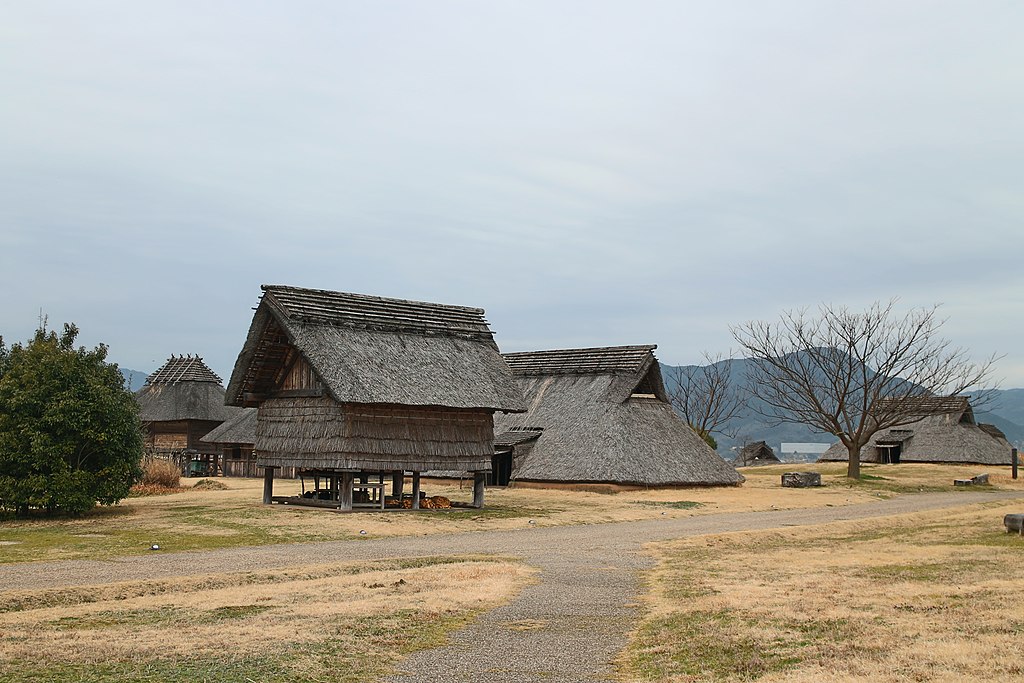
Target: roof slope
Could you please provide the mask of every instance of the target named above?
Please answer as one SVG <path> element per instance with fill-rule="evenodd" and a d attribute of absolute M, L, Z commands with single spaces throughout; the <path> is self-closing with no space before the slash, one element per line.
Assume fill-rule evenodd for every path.
<path fill-rule="evenodd" d="M 496 433 L 543 429 L 531 450 L 516 461 L 513 473 L 514 480 L 585 482 L 608 482 L 645 485 L 718 485 L 739 483 L 744 479 L 676 415 L 663 397 L 664 389 L 652 346 L 549 351 L 526 354 L 508 354 L 509 362 L 527 399 L 527 411 L 520 415 L 495 416 Z"/>
<path fill-rule="evenodd" d="M 1009 464 L 1012 448 L 1001 431 L 988 424 L 976 424 L 967 397 L 953 397 L 939 400 L 922 402 L 922 409 L 930 407 L 938 412 L 912 423 L 876 433 L 862 449 L 860 458 L 864 462 L 877 462 L 876 446 L 880 444 L 901 445 L 900 462 L 966 463 L 999 465 Z M 842 443 L 835 443 L 821 456 L 820 461 L 848 461 L 848 453 Z"/>
<path fill-rule="evenodd" d="M 200 356 L 185 355 L 177 356 L 172 355 L 159 369 L 147 377 L 146 384 L 172 384 L 182 382 L 210 382 L 221 385 L 221 379 L 205 364 Z"/>
<path fill-rule="evenodd" d="M 245 408 L 240 410 L 236 416 L 220 425 L 205 435 L 200 441 L 208 443 L 233 444 L 255 444 L 255 438 L 257 419 L 257 408 Z"/>
<path fill-rule="evenodd" d="M 332 398 L 343 403 L 381 403 L 511 411 L 522 410 L 522 397 L 495 344 L 482 309 L 446 305 L 292 287 L 265 285 L 245 344 L 236 363 L 227 391 L 227 400 L 234 405 L 248 405 L 246 395 L 269 392 L 289 346 L 296 348 L 324 383 Z"/>
<path fill-rule="evenodd" d="M 200 356 L 171 356 L 163 366 L 148 377 L 145 385 L 134 395 L 140 407 L 140 416 L 143 422 L 173 422 L 190 420 L 207 421 L 225 421 L 236 415 L 237 409 L 225 405 L 225 391 L 220 382 L 220 378 L 207 367 Z"/>

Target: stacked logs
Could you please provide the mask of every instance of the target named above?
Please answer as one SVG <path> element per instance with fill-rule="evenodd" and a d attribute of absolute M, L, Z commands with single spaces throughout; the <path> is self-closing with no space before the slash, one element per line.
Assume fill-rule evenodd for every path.
<path fill-rule="evenodd" d="M 423 497 L 420 502 L 420 509 L 448 509 L 452 507 L 452 503 L 447 497 L 441 496 Z M 389 496 L 385 498 L 385 507 L 393 509 L 412 509 L 412 505 L 413 501 L 411 497 L 403 497 L 400 501 L 394 497 Z"/>

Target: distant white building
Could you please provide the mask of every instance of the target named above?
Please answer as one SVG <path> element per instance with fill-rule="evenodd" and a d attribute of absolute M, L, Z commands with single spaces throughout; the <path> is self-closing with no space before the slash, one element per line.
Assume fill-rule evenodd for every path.
<path fill-rule="evenodd" d="M 830 443 L 798 442 L 788 443 L 782 442 L 780 452 L 782 453 L 821 454 L 828 450 L 831 445 Z"/>

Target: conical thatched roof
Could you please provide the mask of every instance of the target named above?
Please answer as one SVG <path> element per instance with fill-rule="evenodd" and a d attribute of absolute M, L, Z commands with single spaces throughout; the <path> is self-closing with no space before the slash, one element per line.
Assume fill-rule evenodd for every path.
<path fill-rule="evenodd" d="M 744 478 L 722 459 L 674 413 L 667 400 L 653 345 L 511 353 L 504 356 L 526 397 L 528 408 L 524 414 L 495 416 L 497 441 L 514 445 L 516 439 L 535 440 L 531 448 L 514 462 L 512 477 L 516 481 L 601 483 L 644 485 L 727 485 L 740 483 Z"/>
<path fill-rule="evenodd" d="M 245 408 L 240 410 L 236 416 L 217 427 L 205 435 L 201 441 L 208 443 L 221 444 L 244 444 L 248 445 L 255 444 L 256 438 L 257 408 Z"/>
<path fill-rule="evenodd" d="M 760 441 L 743 446 L 738 453 L 734 465 L 738 467 L 755 466 L 759 465 L 776 464 L 781 462 L 772 449 L 765 441 Z"/>
<path fill-rule="evenodd" d="M 861 461 L 866 462 L 880 462 L 880 452 L 899 446 L 899 462 L 919 462 L 1009 465 L 1012 448 L 1003 433 L 993 425 L 976 423 L 968 397 L 923 397 L 892 399 L 903 401 L 914 401 L 914 413 L 924 415 L 921 419 L 906 425 L 877 432 L 861 450 Z M 848 451 L 840 442 L 832 445 L 821 457 L 819 461 L 847 461 Z"/>
<path fill-rule="evenodd" d="M 295 348 L 321 380 L 331 396 L 340 403 L 384 404 L 512 411 L 523 409 L 522 397 L 498 351 L 482 309 L 266 284 L 245 344 L 236 363 L 227 391 L 227 401 L 233 405 L 256 405 L 273 386 L 285 357 Z"/>
<path fill-rule="evenodd" d="M 225 405 L 225 391 L 218 376 L 197 356 L 186 355 L 182 356 L 171 356 L 163 366 L 147 378 L 147 383 L 134 395 L 140 407 L 140 415 L 143 422 L 173 422 L 189 420 L 223 422 L 237 414 L 237 409 Z"/>

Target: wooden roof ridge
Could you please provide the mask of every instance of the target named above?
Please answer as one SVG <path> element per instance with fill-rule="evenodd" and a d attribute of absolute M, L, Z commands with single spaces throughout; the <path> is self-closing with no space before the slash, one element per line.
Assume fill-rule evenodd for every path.
<path fill-rule="evenodd" d="M 506 353 L 502 356 L 515 375 L 604 374 L 621 374 L 638 373 L 651 361 L 653 352 L 657 348 L 657 344 L 609 347 L 599 347 Z"/>
<path fill-rule="evenodd" d="M 281 285 L 262 285 L 264 300 L 273 305 L 282 315 L 294 322 L 336 326 L 345 326 L 425 334 L 450 334 L 475 338 L 493 339 L 493 334 L 481 308 L 391 298 L 369 295 Z"/>
<path fill-rule="evenodd" d="M 894 396 L 878 399 L 878 412 L 885 412 L 890 405 L 898 405 L 910 408 L 910 413 L 924 417 L 934 415 L 962 414 L 971 410 L 970 397 L 965 395 L 947 396 L 921 395 L 917 396 L 912 395 Z"/>
<path fill-rule="evenodd" d="M 176 356 L 172 355 L 159 369 L 147 377 L 146 385 L 163 384 L 174 384 L 182 382 L 210 382 L 220 385 L 222 382 L 221 378 L 204 363 L 202 357 L 198 355 L 186 355 Z"/>

